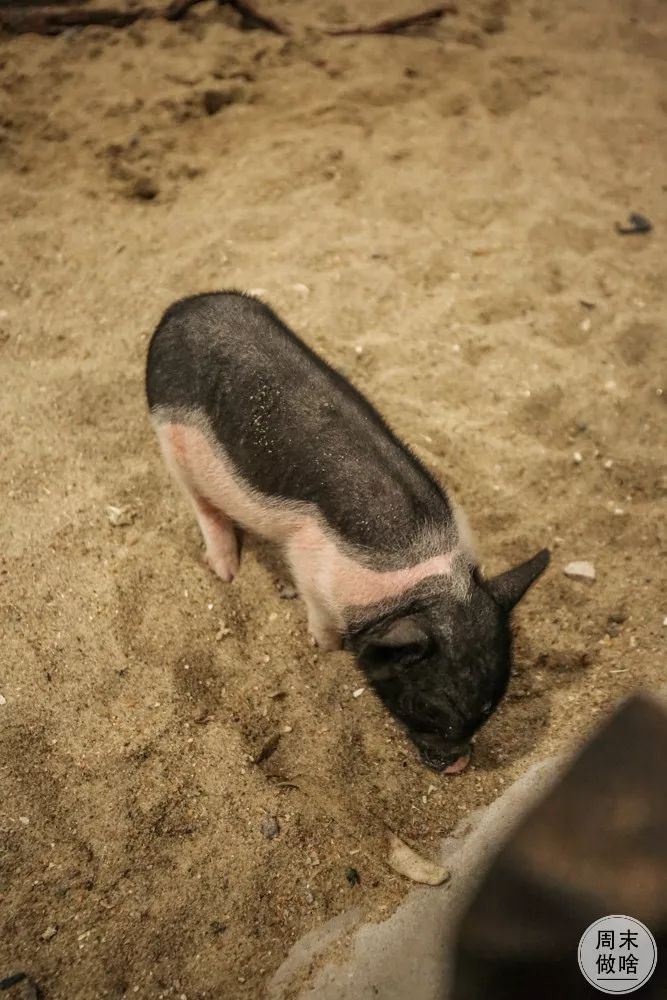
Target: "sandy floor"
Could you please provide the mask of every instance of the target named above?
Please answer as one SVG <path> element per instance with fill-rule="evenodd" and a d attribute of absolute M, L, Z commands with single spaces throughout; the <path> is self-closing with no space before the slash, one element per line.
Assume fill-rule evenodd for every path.
<path fill-rule="evenodd" d="M 462 13 L 412 35 L 326 39 L 309 32 L 289 40 L 262 31 L 240 32 L 235 15 L 204 2 L 180 26 L 160 21 L 121 31 L 91 29 L 50 40 L 28 35 L 3 41 L 0 51 L 0 354 L 2 359 L 0 769 L 2 793 L 0 975 L 25 967 L 43 986 L 45 1000 L 109 997 L 256 998 L 297 937 L 353 903 L 378 920 L 392 912 L 407 887 L 384 863 L 383 821 L 426 854 L 465 815 L 546 754 L 568 747 L 626 692 L 664 681 L 665 316 L 667 240 L 667 17 L 660 1 L 462 2 Z M 261 290 L 295 328 L 360 385 L 461 500 L 493 572 L 549 544 L 554 565 L 518 613 L 517 670 L 509 698 L 479 738 L 474 766 L 460 778 L 441 779 L 422 769 L 402 735 L 369 694 L 353 699 L 361 676 L 343 653 L 319 659 L 307 643 L 302 605 L 278 597 L 279 568 L 268 546 L 248 550 L 239 580 L 226 589 L 203 567 L 196 525 L 166 478 L 146 416 L 142 382 L 146 342 L 164 307 L 183 293 L 233 286 Z M 358 4 L 265 2 L 264 7 L 299 24 L 359 21 Z M 619 236 L 613 225 L 639 210 L 655 223 L 650 236 Z M 562 569 L 571 559 L 590 559 L 598 572 L 593 586 L 567 579 Z M 366 18 L 413 9 L 420 4 L 374 0 L 363 6 Z M 277 748 L 262 763 L 252 761 L 277 733 Z M 263 835 L 265 817 L 277 817 L 279 836 Z"/>

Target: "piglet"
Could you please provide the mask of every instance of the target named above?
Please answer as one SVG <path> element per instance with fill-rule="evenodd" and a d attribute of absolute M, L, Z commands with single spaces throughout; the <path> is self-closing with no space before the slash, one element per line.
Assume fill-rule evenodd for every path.
<path fill-rule="evenodd" d="M 233 580 L 239 568 L 242 533 L 247 530 L 281 545 L 307 611 L 309 632 L 323 651 L 344 647 L 355 655 L 371 687 L 405 728 L 428 767 L 453 774 L 467 766 L 473 734 L 491 714 L 506 690 L 511 670 L 511 610 L 548 565 L 548 550 L 494 578 L 483 579 L 462 516 L 444 489 L 392 431 L 364 396 L 306 345 L 261 300 L 231 291 L 184 298 L 167 309 L 152 338 L 148 354 L 146 385 L 151 416 L 166 464 L 189 498 L 202 534 L 210 567 L 224 582 Z"/>

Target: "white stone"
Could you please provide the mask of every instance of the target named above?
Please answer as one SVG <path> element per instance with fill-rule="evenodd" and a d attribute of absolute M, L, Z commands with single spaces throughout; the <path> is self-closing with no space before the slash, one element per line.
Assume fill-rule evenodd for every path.
<path fill-rule="evenodd" d="M 587 561 L 572 561 L 565 566 L 564 571 L 565 575 L 572 578 L 593 581 L 596 579 L 596 572 L 592 563 Z"/>

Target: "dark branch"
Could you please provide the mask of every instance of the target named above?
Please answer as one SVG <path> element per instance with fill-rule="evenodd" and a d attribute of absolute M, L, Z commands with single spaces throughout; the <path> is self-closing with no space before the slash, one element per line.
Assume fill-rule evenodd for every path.
<path fill-rule="evenodd" d="M 78 7 L 73 9 L 57 11 L 42 8 L 30 9 L 4 8 L 0 9 L 0 27 L 14 34 L 33 32 L 42 35 L 55 35 L 74 27 L 97 25 L 119 28 L 127 27 L 141 18 L 154 15 L 152 11 L 141 8 L 130 11 L 120 11 L 112 9 L 87 9 Z"/>
<path fill-rule="evenodd" d="M 220 4 L 229 6 L 241 16 L 241 23 L 243 28 L 247 30 L 258 29 L 263 29 L 284 36 L 289 36 L 291 33 L 285 25 L 266 15 L 259 12 L 256 8 L 254 4 L 245 0 L 219 0 Z"/>
<path fill-rule="evenodd" d="M 17 10 L 27 7 L 66 6 L 74 4 L 80 4 L 88 2 L 88 0 L 0 0 L 0 9 L 7 8 Z"/>
<path fill-rule="evenodd" d="M 203 1 L 201 0 L 172 0 L 166 8 L 163 16 L 169 21 L 177 21 L 182 19 L 192 6 Z"/>
<path fill-rule="evenodd" d="M 203 0 L 173 0 L 162 10 L 151 7 L 141 7 L 131 10 L 91 9 L 80 6 L 88 0 L 0 0 L 0 28 L 15 34 L 31 32 L 43 35 L 56 35 L 71 28 L 95 25 L 117 28 L 124 28 L 139 20 L 163 17 L 170 21 L 177 21 L 183 18 L 190 8 Z M 322 30 L 324 34 L 333 37 L 379 34 L 395 34 L 413 26 L 429 24 L 448 14 L 455 14 L 459 9 L 453 4 L 441 4 L 435 7 L 403 17 L 391 18 L 372 24 Z M 240 15 L 242 29 L 263 29 L 288 38 L 292 33 L 287 25 L 258 11 L 254 4 L 245 0 L 218 0 L 221 6 L 228 6 Z M 51 5 L 59 3 L 63 5 L 76 2 L 80 5 L 62 10 L 50 10 Z"/>
<path fill-rule="evenodd" d="M 378 34 L 391 34 L 398 33 L 413 26 L 429 24 L 448 14 L 458 14 L 458 8 L 452 4 L 442 4 L 430 9 L 401 17 L 389 18 L 374 24 L 331 29 L 324 31 L 328 35 L 334 37 L 355 35 Z"/>

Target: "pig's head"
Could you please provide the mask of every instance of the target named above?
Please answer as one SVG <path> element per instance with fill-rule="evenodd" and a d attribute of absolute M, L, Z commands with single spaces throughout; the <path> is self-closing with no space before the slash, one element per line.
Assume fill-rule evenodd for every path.
<path fill-rule="evenodd" d="M 469 760 L 472 736 L 492 713 L 505 692 L 510 677 L 512 644 L 511 611 L 549 564 L 549 551 L 543 550 L 530 560 L 492 579 L 484 580 L 477 569 L 472 569 L 465 596 L 457 597 L 448 592 L 415 603 L 360 634 L 353 645 L 359 661 L 373 687 L 391 713 L 405 725 L 424 762 L 433 769 L 451 773 L 463 770 Z"/>

